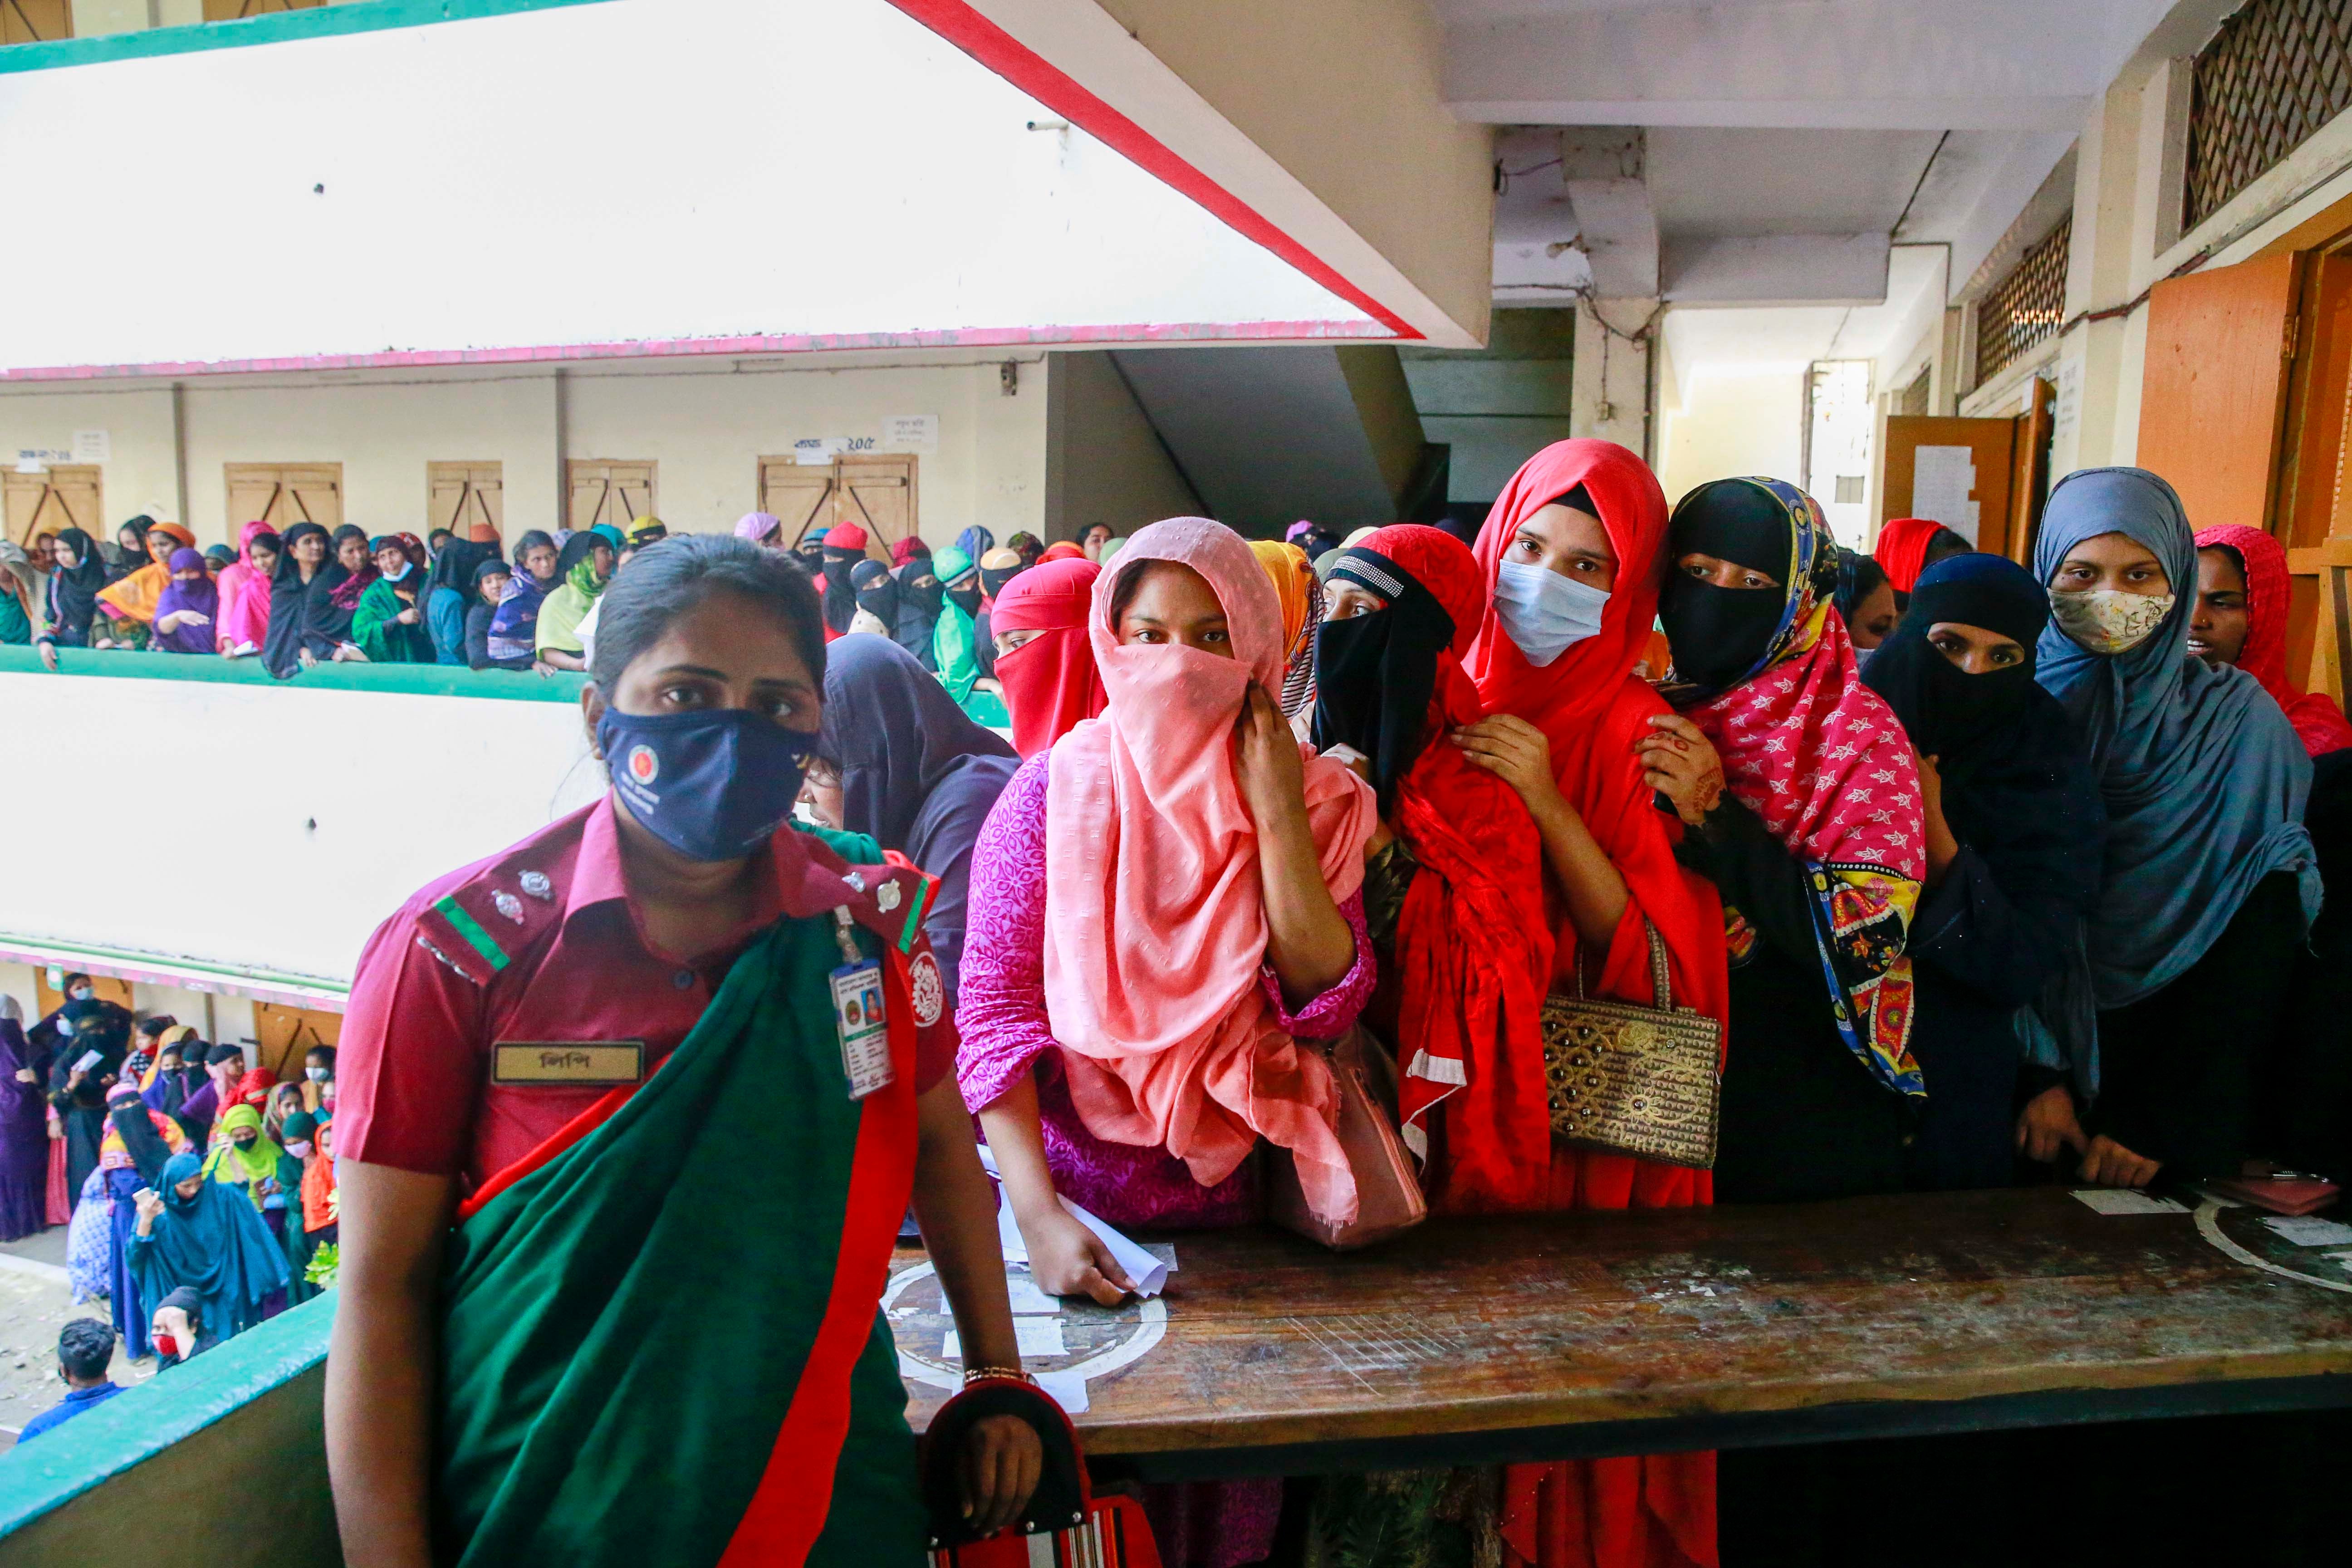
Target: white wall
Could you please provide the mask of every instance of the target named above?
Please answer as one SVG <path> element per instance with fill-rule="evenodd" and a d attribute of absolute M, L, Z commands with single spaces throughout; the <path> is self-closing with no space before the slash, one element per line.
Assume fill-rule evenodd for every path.
<path fill-rule="evenodd" d="M 566 370 L 567 428 L 559 429 L 554 369 L 317 372 L 303 375 L 202 377 L 184 383 L 189 523 L 203 544 L 230 540 L 243 521 L 226 516 L 226 462 L 341 462 L 346 519 L 373 531 L 425 531 L 430 461 L 502 462 L 507 539 L 560 521 L 559 455 L 656 461 L 658 514 L 682 531 L 723 531 L 755 505 L 758 458 L 790 451 L 794 439 L 825 436 L 876 437 L 889 415 L 937 415 L 939 447 L 918 455 L 919 529 L 937 546 L 975 521 L 1003 535 L 1045 525 L 1046 381 L 1040 353 L 1018 355 L 1018 395 L 1002 395 L 998 356 L 938 356 L 894 365 L 843 355 L 716 363 L 698 359 Z M 74 392 L 0 388 L 0 460 L 23 448 L 70 449 L 76 430 L 107 429 L 111 454 L 101 473 L 108 528 L 140 511 L 178 517 L 171 389 L 149 384 L 101 384 Z"/>
<path fill-rule="evenodd" d="M 247 519 L 227 517 L 225 463 L 342 463 L 345 520 L 374 533 L 404 531 L 422 532 L 428 515 L 427 465 L 435 460 L 499 460 L 504 464 L 505 524 L 509 540 L 530 528 L 553 529 L 558 521 L 554 382 L 552 374 L 410 382 L 388 384 L 197 382 L 184 388 L 190 524 L 202 541 L 230 540 Z"/>
<path fill-rule="evenodd" d="M 1108 352 L 1058 352 L 1050 356 L 1047 486 L 1045 540 L 1073 539 L 1090 522 L 1106 521 L 1120 535 L 1161 518 L 1200 513 L 1203 508 L 1170 457 Z"/>
<path fill-rule="evenodd" d="M 1759 475 L 1796 480 L 1802 456 L 1803 371 L 1780 368 L 1748 375 L 1699 374 L 1690 378 L 1679 408 L 1667 408 L 1658 472 L 1670 504 L 1698 485 L 1719 478 Z"/>
<path fill-rule="evenodd" d="M 588 756 L 578 710 L 571 704 L 176 681 L 0 673 L 0 706 L 15 735 L 134 737 L 142 752 L 171 759 L 166 773 L 130 766 L 76 771 L 70 819 L 83 824 L 154 821 L 160 789 L 183 837 L 201 828 L 205 852 L 190 858 L 132 855 L 106 874 L 86 833 L 20 833 L 0 889 L 0 931 L 347 982 L 369 931 L 415 890 L 439 874 L 493 853 L 594 795 L 602 782 Z M 0 767 L 0 821 L 58 822 L 58 775 L 44 767 Z"/>
<path fill-rule="evenodd" d="M 108 540 L 115 524 L 142 511 L 164 521 L 180 521 L 171 389 L 152 383 L 120 383 L 68 392 L 0 390 L 0 463 L 13 464 L 20 449 L 72 450 L 77 431 L 107 431 L 110 443 L 110 458 L 101 468 L 101 501 Z"/>
<path fill-rule="evenodd" d="M 1017 529 L 1042 530 L 1045 511 L 1045 375 L 1041 355 L 1033 351 L 1016 358 L 1018 395 L 1002 395 L 999 362 L 851 369 L 772 369 L 739 374 L 578 374 L 569 381 L 567 444 L 572 458 L 657 460 L 657 511 L 674 530 L 722 532 L 754 505 L 758 457 L 788 452 L 794 438 L 836 435 L 871 436 L 888 415 L 935 414 L 941 423 L 939 451 L 919 455 L 920 531 L 936 547 L 975 521 L 1003 536 Z"/>

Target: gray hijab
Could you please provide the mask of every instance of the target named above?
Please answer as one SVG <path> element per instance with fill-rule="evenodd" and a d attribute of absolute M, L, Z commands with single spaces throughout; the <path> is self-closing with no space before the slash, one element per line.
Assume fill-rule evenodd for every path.
<path fill-rule="evenodd" d="M 2144 469 L 2108 467 L 2073 472 L 2053 488 L 2035 542 L 2034 572 L 2046 589 L 2075 544 L 2103 533 L 2121 533 L 2150 551 L 2163 566 L 2176 596 L 2173 607 L 2148 639 L 2114 657 L 2089 652 L 2062 632 L 2054 616 L 2039 638 L 2036 679 L 2062 702 L 2086 742 L 2108 814 L 2104 889 L 2089 926 L 2089 949 L 2097 1004 L 2103 1010 L 2126 1005 L 2157 992 L 2203 956 L 2263 877 L 2282 869 L 2298 874 L 2306 921 L 2318 911 L 2320 885 L 2314 847 L 2302 821 L 2312 769 L 2294 731 L 2252 675 L 2233 667 L 2209 667 L 2186 650 L 2198 577 L 2194 537 L 2179 499 L 2167 482 Z"/>

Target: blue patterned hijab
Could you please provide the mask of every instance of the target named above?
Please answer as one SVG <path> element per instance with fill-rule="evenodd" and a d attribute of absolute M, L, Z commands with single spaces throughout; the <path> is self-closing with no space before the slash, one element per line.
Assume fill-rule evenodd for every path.
<path fill-rule="evenodd" d="M 2197 576 L 2196 545 L 2183 506 L 2169 484 L 2146 469 L 2108 468 L 2076 471 L 2053 488 L 2036 539 L 2034 571 L 2045 590 L 2074 546 L 2101 534 L 2120 533 L 2154 553 L 2168 577 L 2176 602 L 2152 636 L 2113 657 L 2085 650 L 2052 622 L 2040 635 L 2036 678 L 2062 704 L 2086 742 L 2108 821 L 2103 893 L 2090 921 L 2089 950 L 2098 1005 L 2111 1010 L 2151 995 L 2203 957 L 2263 877 L 2282 869 L 2298 874 L 2306 920 L 2318 911 L 2320 886 L 2314 847 L 2302 820 L 2311 777 L 2309 760 L 2289 721 L 2252 675 L 2232 666 L 2209 667 L 2187 650 Z"/>

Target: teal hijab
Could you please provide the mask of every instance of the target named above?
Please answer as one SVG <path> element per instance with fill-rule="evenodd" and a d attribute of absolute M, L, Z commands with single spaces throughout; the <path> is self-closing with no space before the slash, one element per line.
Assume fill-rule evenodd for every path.
<path fill-rule="evenodd" d="M 2152 552 L 2167 573 L 2176 602 L 2152 636 L 2117 655 L 2095 654 L 2065 636 L 2053 616 L 2038 639 L 2036 679 L 2062 703 L 2090 753 L 2108 817 L 2103 889 L 2088 929 L 2092 977 L 2100 1008 L 2119 1008 L 2154 994 L 2195 963 L 2221 935 L 2255 885 L 2272 872 L 2293 871 L 2300 880 L 2306 921 L 2317 913 L 2321 891 L 2315 852 L 2302 820 L 2312 773 L 2309 759 L 2286 717 L 2252 675 L 2231 666 L 2209 667 L 2187 649 L 2198 573 L 2194 536 L 2179 497 L 2166 480 L 2137 468 L 2077 470 L 2053 488 L 2036 539 L 2034 570 L 2045 591 L 2075 545 L 2103 533 L 2121 533 Z"/>

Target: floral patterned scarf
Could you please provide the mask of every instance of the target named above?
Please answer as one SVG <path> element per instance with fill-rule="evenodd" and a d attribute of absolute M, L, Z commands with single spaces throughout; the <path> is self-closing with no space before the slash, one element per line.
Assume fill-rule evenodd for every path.
<path fill-rule="evenodd" d="M 1664 692 L 1706 735 L 1721 755 L 1729 789 L 1805 867 L 1813 889 L 1816 945 L 1840 1035 L 1882 1085 L 1905 1095 L 1924 1096 L 1924 1078 L 1909 1048 L 1913 982 L 1905 940 L 1925 871 L 1924 825 L 1916 761 L 1904 730 L 1884 700 L 1862 684 L 1847 629 L 1833 606 L 1840 553 L 1816 501 L 1780 479 L 1743 479 L 1701 487 L 1677 507 L 1676 523 L 1719 486 L 1755 487 L 1778 501 L 1789 524 L 1783 612 L 1762 661 L 1736 685 L 1712 697 L 1670 686 Z M 1733 906 L 1725 905 L 1727 933 L 1735 967 L 1753 952 L 1756 931 Z"/>

